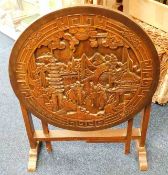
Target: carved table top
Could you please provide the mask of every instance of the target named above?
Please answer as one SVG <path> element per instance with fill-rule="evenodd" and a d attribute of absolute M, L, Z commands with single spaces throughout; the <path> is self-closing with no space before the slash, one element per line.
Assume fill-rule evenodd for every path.
<path fill-rule="evenodd" d="M 146 105 L 150 103 L 158 82 L 159 72 L 159 63 L 157 53 L 150 39 L 142 29 L 130 19 L 117 12 L 100 7 L 90 6 L 79 6 L 60 10 L 49 14 L 41 18 L 28 27 L 19 38 L 14 45 L 11 55 L 9 68 L 11 83 L 14 90 L 21 103 L 31 112 L 39 118 L 45 120 L 49 123 L 62 128 L 77 130 L 95 130 L 107 128 L 121 123 L 131 118 Z"/>

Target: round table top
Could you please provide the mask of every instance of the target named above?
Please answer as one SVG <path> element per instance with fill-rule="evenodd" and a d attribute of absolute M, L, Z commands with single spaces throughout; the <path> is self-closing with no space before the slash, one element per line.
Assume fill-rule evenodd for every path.
<path fill-rule="evenodd" d="M 132 118 L 146 106 L 150 103 L 157 86 L 159 75 L 159 63 L 157 53 L 153 44 L 145 32 L 133 21 L 119 12 L 95 6 L 78 6 L 59 10 L 46 15 L 36 21 L 27 28 L 21 35 L 14 45 L 10 58 L 9 68 L 10 78 L 13 89 L 21 104 L 25 106 L 28 110 L 37 117 L 55 126 L 73 130 L 96 130 L 103 129 L 117 125 L 126 121 Z"/>

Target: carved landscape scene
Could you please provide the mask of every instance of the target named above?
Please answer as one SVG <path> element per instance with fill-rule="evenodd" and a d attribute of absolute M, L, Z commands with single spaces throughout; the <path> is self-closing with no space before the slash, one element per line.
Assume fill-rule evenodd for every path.
<path fill-rule="evenodd" d="M 43 106 L 49 111 L 58 115 L 62 115 L 69 118 L 76 119 L 87 120 L 95 118 L 102 118 L 109 115 L 114 115 L 122 111 L 123 115 L 126 107 L 137 91 L 140 85 L 141 74 L 140 65 L 133 51 L 122 38 L 113 33 L 91 27 L 79 27 L 72 27 L 64 31 L 61 31 L 53 34 L 49 37 L 41 42 L 32 55 L 31 60 L 30 58 L 27 71 L 28 77 L 28 82 L 32 96 Z"/>

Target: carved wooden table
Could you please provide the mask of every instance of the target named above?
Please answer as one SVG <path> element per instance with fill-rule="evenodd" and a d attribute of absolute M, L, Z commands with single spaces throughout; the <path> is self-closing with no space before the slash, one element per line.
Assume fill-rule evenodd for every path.
<path fill-rule="evenodd" d="M 125 142 L 125 153 L 129 153 L 131 140 L 136 139 L 141 170 L 147 170 L 147 165 L 145 143 L 147 129 L 150 112 L 150 106 L 151 100 L 157 86 L 159 75 L 159 62 L 157 53 L 151 41 L 144 31 L 135 23 L 127 17 L 117 12 L 100 7 L 90 6 L 79 6 L 60 10 L 49 14 L 41 18 L 28 27 L 19 38 L 16 42 L 11 53 L 9 68 L 10 78 L 13 89 L 20 102 L 24 120 L 31 148 L 28 168 L 31 172 L 35 170 L 38 153 L 38 146 L 40 141 L 45 141 L 48 151 L 51 151 L 51 141 L 74 140 L 84 140 L 88 142 Z M 133 128 L 133 117 L 143 109 L 142 128 Z M 43 130 L 38 131 L 34 129 L 31 113 L 41 119 Z M 124 129 L 105 129 L 120 124 L 128 120 L 128 127 Z M 48 123 L 68 130 L 49 131 L 48 127 Z"/>

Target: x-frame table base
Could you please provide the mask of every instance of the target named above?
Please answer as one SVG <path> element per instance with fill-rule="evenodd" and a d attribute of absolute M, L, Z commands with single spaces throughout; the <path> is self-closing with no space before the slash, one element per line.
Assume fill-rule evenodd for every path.
<path fill-rule="evenodd" d="M 137 151 L 139 160 L 139 166 L 140 170 L 145 171 L 148 169 L 147 159 L 147 155 L 145 145 L 146 136 L 148 125 L 150 114 L 150 105 L 146 106 L 143 111 L 142 121 L 141 126 L 141 128 L 133 128 L 133 119 L 128 120 L 128 124 L 127 128 L 108 129 L 104 130 L 94 131 L 85 131 L 81 132 L 81 131 L 59 130 L 50 130 L 48 129 L 48 125 L 46 122 L 42 121 L 42 126 L 43 130 L 35 130 L 33 124 L 32 118 L 30 113 L 21 105 L 24 120 L 30 145 L 29 158 L 28 167 L 28 171 L 32 172 L 36 170 L 36 166 L 38 157 L 40 144 L 41 142 L 45 142 L 46 144 L 47 151 L 50 152 L 52 151 L 51 141 L 85 141 L 89 143 L 103 143 L 120 142 L 125 144 L 125 154 L 128 154 L 130 151 L 130 145 L 132 140 L 135 140 L 136 142 Z"/>

